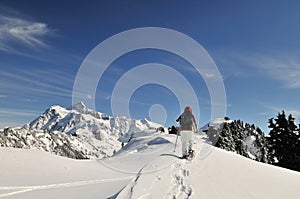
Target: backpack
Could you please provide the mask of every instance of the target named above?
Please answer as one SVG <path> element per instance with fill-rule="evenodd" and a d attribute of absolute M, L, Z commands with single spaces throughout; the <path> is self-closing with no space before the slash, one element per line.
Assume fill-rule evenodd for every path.
<path fill-rule="evenodd" d="M 193 117 L 191 113 L 189 112 L 185 112 L 181 115 L 180 120 L 180 125 L 185 127 L 190 126 L 194 125 L 193 124 Z"/>

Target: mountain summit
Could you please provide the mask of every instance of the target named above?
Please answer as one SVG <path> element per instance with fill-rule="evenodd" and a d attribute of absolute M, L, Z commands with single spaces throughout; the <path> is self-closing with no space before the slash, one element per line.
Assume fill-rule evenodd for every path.
<path fill-rule="evenodd" d="M 85 104 L 81 101 L 80 102 L 73 105 L 72 105 L 71 109 L 74 110 L 78 111 L 80 113 L 86 113 L 88 109 L 87 108 Z"/>
<path fill-rule="evenodd" d="M 5 129 L 5 134 L 0 134 L 0 144 L 4 146 L 9 146 L 21 148 L 36 148 L 56 154 L 73 158 L 101 158 L 111 156 L 122 147 L 121 146 L 136 134 L 149 129 L 156 129 L 162 125 L 151 122 L 145 119 L 137 120 L 128 118 L 121 116 L 117 116 L 113 117 L 106 114 L 88 109 L 82 101 L 71 106 L 71 108 L 66 108 L 56 105 L 50 107 L 42 114 L 34 120 L 20 128 Z"/>

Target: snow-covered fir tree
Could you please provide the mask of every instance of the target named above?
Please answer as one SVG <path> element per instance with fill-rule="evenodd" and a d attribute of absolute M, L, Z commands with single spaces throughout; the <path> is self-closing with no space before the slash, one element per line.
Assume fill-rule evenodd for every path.
<path fill-rule="evenodd" d="M 269 163 L 268 148 L 267 141 L 263 132 L 259 128 L 239 120 L 236 120 L 228 122 L 230 120 L 225 120 L 225 122 L 220 125 L 220 128 L 209 127 L 207 131 L 207 135 L 212 144 L 218 147 L 226 150 L 235 152 L 243 156 L 265 163 Z"/>
<path fill-rule="evenodd" d="M 294 122 L 295 120 L 291 114 L 287 118 L 284 111 L 278 114 L 276 119 L 273 118 L 269 119 L 269 128 L 271 129 L 269 135 L 271 136 L 268 138 L 271 160 L 272 164 L 286 168 L 294 170 L 300 171 L 300 151 L 299 130 Z M 275 124 L 274 122 L 275 119 Z"/>

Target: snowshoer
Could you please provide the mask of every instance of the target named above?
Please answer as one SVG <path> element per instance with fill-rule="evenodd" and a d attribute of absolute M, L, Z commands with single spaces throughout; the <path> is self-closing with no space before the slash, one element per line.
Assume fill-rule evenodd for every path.
<path fill-rule="evenodd" d="M 192 109 L 190 106 L 186 106 L 188 107 L 185 107 L 184 112 L 180 115 L 176 121 L 180 123 L 180 131 L 182 146 L 182 158 L 185 159 L 192 158 L 194 154 L 193 147 L 193 134 L 198 132 L 196 120 L 193 114 L 192 113 Z"/>

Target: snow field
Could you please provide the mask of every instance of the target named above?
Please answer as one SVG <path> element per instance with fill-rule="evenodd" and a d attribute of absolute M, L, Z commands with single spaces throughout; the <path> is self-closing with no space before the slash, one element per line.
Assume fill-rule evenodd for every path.
<path fill-rule="evenodd" d="M 294 199 L 299 198 L 300 192 L 298 187 L 300 183 L 300 173 L 253 161 L 236 154 L 219 149 L 205 143 L 204 136 L 196 135 L 194 148 L 196 152 L 194 160 L 190 161 L 178 159 L 181 154 L 181 144 L 178 138 L 177 152 L 173 153 L 176 136 L 158 133 L 151 130 L 138 134 L 121 150 L 112 157 L 101 160 L 74 160 L 53 155 L 36 150 L 15 149 L 11 148 L 0 148 L 0 198 L 20 198 L 24 199 L 41 198 L 70 198 L 74 199 L 87 198 L 148 199 L 152 198 L 181 199 L 191 198 L 220 199 L 280 199 L 285 198 Z"/>

